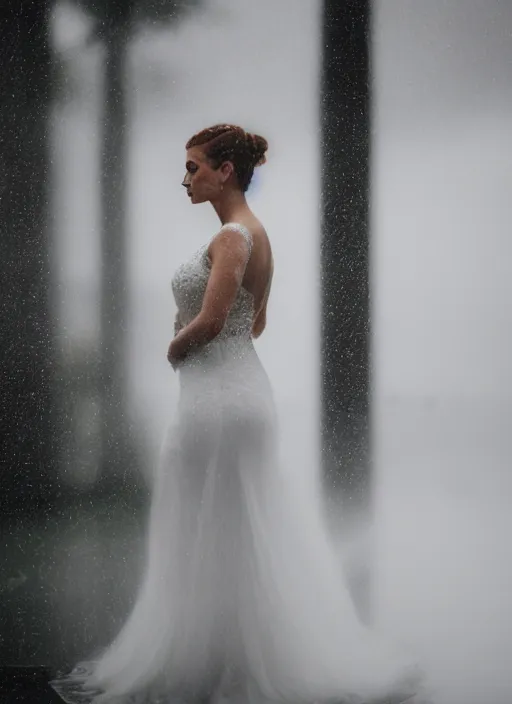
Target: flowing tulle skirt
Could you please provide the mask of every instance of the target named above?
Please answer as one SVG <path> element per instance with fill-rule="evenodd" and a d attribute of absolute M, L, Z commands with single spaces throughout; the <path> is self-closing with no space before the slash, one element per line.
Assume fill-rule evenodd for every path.
<path fill-rule="evenodd" d="M 94 662 L 82 663 L 70 674 L 53 682 L 53 686 L 68 702 L 100 701 L 145 704 L 204 701 L 305 703 L 322 702 L 401 702 L 418 688 L 418 672 L 415 665 L 359 622 L 320 511 L 278 462 L 275 412 L 270 385 L 250 342 L 235 350 L 227 343 L 215 345 L 199 360 L 190 360 L 181 370 L 181 395 L 177 421 L 168 433 L 154 489 L 149 524 L 145 575 L 133 611 L 113 644 Z"/>

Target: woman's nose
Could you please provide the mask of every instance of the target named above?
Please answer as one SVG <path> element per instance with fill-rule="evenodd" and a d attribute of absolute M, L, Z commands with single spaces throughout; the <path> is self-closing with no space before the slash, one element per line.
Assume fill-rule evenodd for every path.
<path fill-rule="evenodd" d="M 186 189 L 190 184 L 190 178 L 188 174 L 186 174 L 183 180 L 181 185 L 185 187 Z"/>

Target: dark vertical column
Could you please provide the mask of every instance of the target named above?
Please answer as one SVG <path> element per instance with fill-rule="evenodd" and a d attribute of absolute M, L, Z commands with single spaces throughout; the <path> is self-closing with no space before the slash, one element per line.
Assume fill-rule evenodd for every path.
<path fill-rule="evenodd" d="M 107 2 L 104 9 L 108 16 L 102 27 L 105 50 L 102 163 L 100 202 L 102 213 L 101 339 L 101 378 L 103 398 L 102 411 L 102 463 L 100 480 L 104 490 L 110 484 L 117 485 L 124 478 L 128 479 L 127 488 L 140 476 L 137 465 L 135 444 L 130 432 L 129 409 L 127 398 L 127 369 L 128 347 L 127 323 L 128 291 L 127 203 L 128 111 L 126 91 L 126 60 L 131 31 L 132 2 Z"/>
<path fill-rule="evenodd" d="M 131 38 L 138 26 L 157 21 L 175 23 L 188 11 L 200 4 L 198 0 L 182 3 L 175 0 L 105 0 L 101 3 L 91 0 L 81 1 L 95 19 L 98 37 L 102 40 L 105 50 L 100 201 L 102 217 L 101 243 L 102 263 L 101 290 L 101 329 L 99 369 L 101 384 L 101 461 L 100 476 L 96 488 L 100 494 L 112 492 L 130 501 L 144 494 L 141 469 L 140 427 L 127 399 L 128 316 L 129 310 L 127 193 L 129 148 L 128 139 L 130 123 L 127 72 L 127 61 Z"/>
<path fill-rule="evenodd" d="M 323 65 L 321 102 L 322 146 L 322 195 L 323 217 L 321 253 L 322 274 L 322 440 L 326 480 L 331 491 L 339 490 L 344 505 L 349 512 L 366 504 L 369 496 L 370 471 L 369 456 L 369 388 L 370 382 L 369 359 L 369 235 L 368 231 L 369 189 L 369 140 L 370 126 L 369 103 L 369 28 L 370 0 L 324 0 L 323 17 Z"/>
<path fill-rule="evenodd" d="M 52 73 L 52 63 L 48 40 L 48 3 L 43 0 L 6 0 L 0 9 L 0 166 L 0 259 L 1 273 L 0 320 L 0 504 L 3 517 L 13 510 L 28 508 L 48 496 L 51 487 L 55 455 L 52 380 L 54 365 L 54 326 L 51 309 L 51 265 L 48 220 L 48 202 L 50 171 L 48 129 Z"/>

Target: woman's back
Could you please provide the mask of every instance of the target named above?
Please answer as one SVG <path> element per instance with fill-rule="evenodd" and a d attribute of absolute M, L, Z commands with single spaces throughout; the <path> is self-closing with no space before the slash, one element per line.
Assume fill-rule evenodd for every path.
<path fill-rule="evenodd" d="M 271 245 L 265 229 L 256 217 L 244 223 L 251 234 L 251 252 L 243 280 L 242 287 L 251 294 L 254 302 L 254 309 L 253 330 L 254 336 L 258 337 L 263 331 L 266 321 L 266 309 L 271 289 L 274 269 L 274 263 Z"/>
<path fill-rule="evenodd" d="M 270 291 L 270 287 L 272 282 L 273 266 L 273 259 L 272 250 L 268 236 L 263 226 L 255 219 L 255 225 L 248 223 L 246 225 L 251 234 L 252 242 L 252 247 L 243 281 L 243 287 L 252 294 L 254 301 L 256 314 L 259 311 Z"/>

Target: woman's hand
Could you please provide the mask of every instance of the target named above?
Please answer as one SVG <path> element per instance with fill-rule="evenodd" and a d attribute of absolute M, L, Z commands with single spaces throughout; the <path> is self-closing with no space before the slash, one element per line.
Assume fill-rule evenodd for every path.
<path fill-rule="evenodd" d="M 180 343 L 176 336 L 171 342 L 168 349 L 167 359 L 175 371 L 180 364 L 182 362 L 183 362 L 186 356 L 186 351 Z"/>

